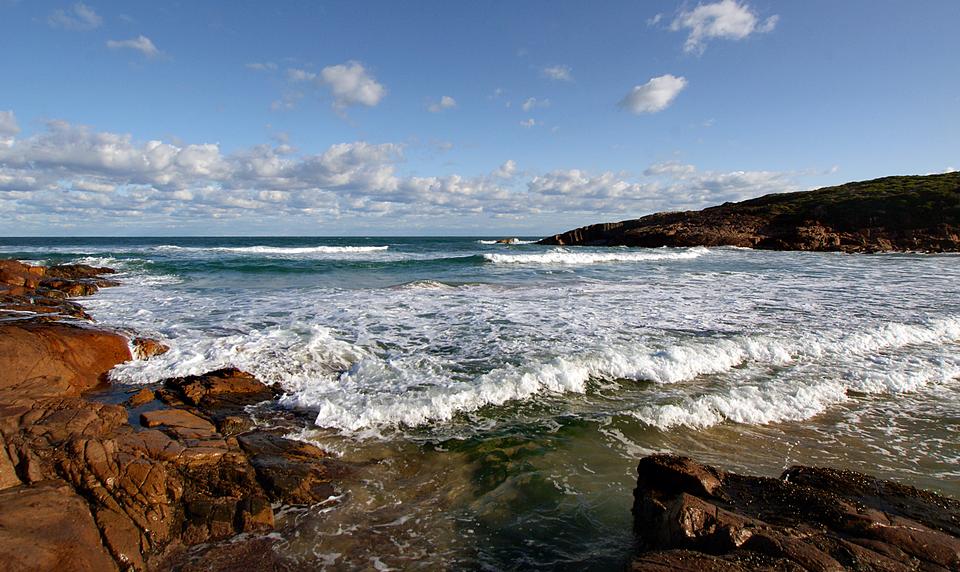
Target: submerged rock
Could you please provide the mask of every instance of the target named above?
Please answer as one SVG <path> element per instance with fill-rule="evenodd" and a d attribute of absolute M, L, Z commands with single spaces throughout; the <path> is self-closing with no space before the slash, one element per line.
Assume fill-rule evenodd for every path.
<path fill-rule="evenodd" d="M 779 479 L 743 476 L 702 465 L 690 459 L 671 455 L 654 455 L 640 460 L 633 508 L 635 532 L 642 552 L 633 563 L 632 570 L 701 570 L 730 571 L 762 569 L 775 570 L 960 570 L 960 502 L 937 494 L 850 471 L 796 466 L 786 471 Z"/>

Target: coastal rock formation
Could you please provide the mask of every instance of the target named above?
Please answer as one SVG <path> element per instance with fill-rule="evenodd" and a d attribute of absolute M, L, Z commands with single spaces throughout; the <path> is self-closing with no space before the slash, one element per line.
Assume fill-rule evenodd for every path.
<path fill-rule="evenodd" d="M 591 225 L 542 239 L 538 244 L 559 245 L 659 247 L 734 246 L 760 249 L 859 252 L 899 251 L 960 252 L 960 172 L 939 175 L 891 177 L 804 192 L 767 195 L 756 199 L 720 205 L 697 211 L 658 213 L 638 219 Z"/>
<path fill-rule="evenodd" d="M 640 460 L 633 508 L 634 526 L 641 552 L 632 565 L 632 570 L 653 571 L 679 570 L 742 571 L 759 569 L 791 571 L 868 570 L 960 570 L 960 502 L 937 494 L 850 471 L 796 466 L 789 469 L 779 479 L 743 476 L 702 465 L 690 459 L 671 455 L 654 455 Z"/>
<path fill-rule="evenodd" d="M 326 501 L 337 492 L 336 479 L 348 473 L 347 468 L 318 448 L 257 429 L 244 407 L 276 398 L 278 390 L 235 368 L 165 381 L 160 389 L 145 388 L 126 399 L 126 406 L 99 401 L 87 391 L 102 386 L 106 371 L 132 357 L 126 338 L 76 320 L 86 314 L 58 294 L 86 293 L 113 283 L 97 278 L 104 269 L 76 265 L 46 268 L 0 260 L 0 370 L 0 558 L 6 570 L 47 570 L 65 566 L 72 570 L 141 570 L 171 567 L 177 560 L 187 546 L 227 539 L 239 534 L 269 531 L 275 526 L 273 504 L 296 505 Z M 224 548 L 212 543 L 209 553 L 230 568 L 229 555 L 253 554 L 271 541 L 256 538 Z M 165 351 L 156 341 L 144 340 L 133 344 L 142 358 Z M 259 560 L 279 565 L 280 560 L 259 556 Z"/>

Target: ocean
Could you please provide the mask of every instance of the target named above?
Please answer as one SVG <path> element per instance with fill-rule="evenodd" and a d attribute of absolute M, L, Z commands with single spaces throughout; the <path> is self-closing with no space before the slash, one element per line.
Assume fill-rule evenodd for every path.
<path fill-rule="evenodd" d="M 728 470 L 774 476 L 793 463 L 853 469 L 960 497 L 960 261 L 957 255 L 776 252 L 731 248 L 630 249 L 538 246 L 530 238 L 506 245 L 489 238 L 0 238 L 0 255 L 40 264 L 75 262 L 114 267 L 122 284 L 81 301 L 99 324 L 160 339 L 172 348 L 167 354 L 118 366 L 110 377 L 121 388 L 228 366 L 244 369 L 286 391 L 277 406 L 255 410 L 259 424 L 283 426 L 289 435 L 317 443 L 358 467 L 340 495 L 315 508 L 286 511 L 277 520 L 282 550 L 313 566 L 424 569 L 609 569 L 626 563 L 633 548 L 630 510 L 637 460 L 655 451 L 684 454 Z"/>

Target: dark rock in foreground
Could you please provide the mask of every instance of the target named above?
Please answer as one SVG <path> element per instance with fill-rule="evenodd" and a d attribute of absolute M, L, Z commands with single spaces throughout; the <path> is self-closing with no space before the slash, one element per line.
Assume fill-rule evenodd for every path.
<path fill-rule="evenodd" d="M 728 203 L 698 211 L 658 213 L 638 219 L 591 225 L 542 239 L 538 244 L 561 245 L 660 247 L 733 246 L 761 249 L 860 252 L 899 251 L 960 252 L 960 172 L 939 175 L 890 177 L 796 193 L 774 194 L 736 203 Z"/>
<path fill-rule="evenodd" d="M 794 466 L 777 479 L 736 475 L 703 465 L 690 459 L 671 455 L 655 455 L 640 460 L 633 511 L 640 552 L 631 569 L 653 571 L 670 570 L 741 571 L 761 569 L 791 571 L 861 570 L 866 571 L 921 570 L 937 571 L 960 570 L 960 502 L 937 494 L 851 471 Z"/>

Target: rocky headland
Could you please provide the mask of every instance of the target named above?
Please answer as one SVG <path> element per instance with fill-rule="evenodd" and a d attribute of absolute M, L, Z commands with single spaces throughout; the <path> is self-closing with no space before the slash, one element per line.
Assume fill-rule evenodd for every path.
<path fill-rule="evenodd" d="M 903 251 L 936 252 L 960 252 L 960 172 L 936 175 L 889 177 L 803 192 L 767 195 L 756 199 L 716 206 L 697 211 L 659 213 L 637 219 L 590 225 L 542 239 L 539 244 L 554 245 L 662 247 L 731 246 L 776 250 L 867 252 Z"/>

